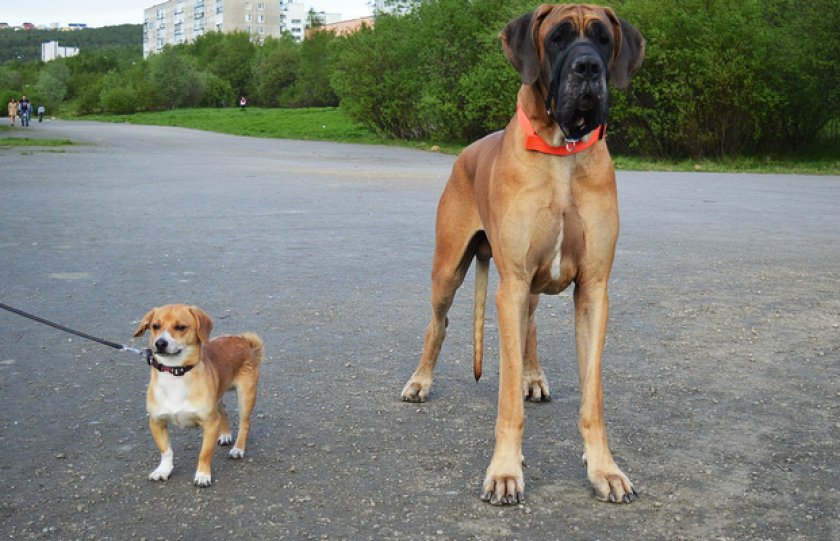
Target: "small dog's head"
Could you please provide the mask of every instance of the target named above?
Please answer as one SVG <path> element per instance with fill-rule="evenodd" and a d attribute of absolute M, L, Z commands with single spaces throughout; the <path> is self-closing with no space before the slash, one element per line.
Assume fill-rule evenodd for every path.
<path fill-rule="evenodd" d="M 179 358 L 183 353 L 184 358 L 192 354 L 200 345 L 208 341 L 212 328 L 212 320 L 204 311 L 196 307 L 179 304 L 171 304 L 151 309 L 142 319 L 134 335 L 136 338 L 142 335 L 148 330 L 150 334 L 150 345 L 154 355 L 171 359 Z"/>
<path fill-rule="evenodd" d="M 609 110 L 608 79 L 619 89 L 627 88 L 630 76 L 640 67 L 644 54 L 645 42 L 640 33 L 630 24 L 616 16 L 612 9 L 598 6 L 577 4 L 540 5 L 536 10 L 510 22 L 500 35 L 506 55 L 521 75 L 523 85 L 535 85 L 545 100 L 548 113 L 568 137 L 577 139 L 606 122 Z"/>

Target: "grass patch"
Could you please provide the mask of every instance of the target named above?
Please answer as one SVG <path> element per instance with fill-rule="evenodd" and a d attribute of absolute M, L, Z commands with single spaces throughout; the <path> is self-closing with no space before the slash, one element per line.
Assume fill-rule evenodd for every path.
<path fill-rule="evenodd" d="M 309 140 L 364 144 L 400 146 L 427 150 L 433 147 L 434 143 L 401 141 L 388 138 L 374 132 L 353 120 L 340 109 L 335 107 L 290 109 L 250 107 L 244 112 L 236 108 L 217 109 L 213 108 L 181 109 L 161 112 L 139 113 L 127 115 L 87 115 L 78 119 L 108 122 L 121 122 L 150 125 L 173 126 L 237 135 L 270 138 Z M 439 144 L 437 150 L 448 153 L 457 153 L 461 147 L 449 144 Z"/>
<path fill-rule="evenodd" d="M 451 154 L 457 154 L 462 147 L 456 144 L 400 141 L 383 137 L 354 121 L 339 108 L 318 108 L 284 109 L 250 107 L 244 112 L 236 108 L 217 109 L 213 108 L 187 109 L 125 115 L 91 115 L 80 118 L 89 120 L 183 127 L 236 135 L 273 138 L 312 140 L 366 144 L 393 145 L 428 150 L 434 147 L 438 151 Z M 840 154 L 835 143 L 828 142 L 821 147 L 810 149 L 806 154 L 786 156 L 750 157 L 716 160 L 658 160 L 613 155 L 617 169 L 628 170 L 773 173 L 816 174 L 840 174 Z"/>
<path fill-rule="evenodd" d="M 76 145 L 76 143 L 67 139 L 48 139 L 19 137 L 5 137 L 0 139 L 0 147 L 12 148 L 25 147 L 50 147 Z"/>
<path fill-rule="evenodd" d="M 803 174 L 836 175 L 840 174 L 840 151 L 832 155 L 816 155 L 812 157 L 744 157 L 716 160 L 654 160 L 634 157 L 618 156 L 613 156 L 616 169 L 628 170 L 651 171 L 700 172 L 731 173 L 782 174 Z"/>
<path fill-rule="evenodd" d="M 236 108 L 215 109 L 211 108 L 185 109 L 148 113 L 137 113 L 129 115 L 94 115 L 82 117 L 86 119 L 111 122 L 124 122 L 153 125 L 174 126 L 238 135 L 271 138 L 314 140 L 370 144 L 381 144 L 388 141 L 354 121 L 337 108 L 320 108 L 282 109 L 250 107 L 244 112 Z"/>

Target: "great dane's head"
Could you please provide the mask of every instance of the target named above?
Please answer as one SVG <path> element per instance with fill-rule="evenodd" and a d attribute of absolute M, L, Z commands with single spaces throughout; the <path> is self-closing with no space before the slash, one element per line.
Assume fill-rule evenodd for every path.
<path fill-rule="evenodd" d="M 635 28 L 615 14 L 612 9 L 600 6 L 576 4 L 542 5 L 535 10 L 510 22 L 500 35 L 505 52 L 514 67 L 520 72 L 523 84 L 534 85 L 544 99 L 547 113 L 560 126 L 567 138 L 577 139 L 606 122 L 609 110 L 608 80 L 618 89 L 628 88 L 630 76 L 637 71 L 643 61 L 645 41 Z"/>

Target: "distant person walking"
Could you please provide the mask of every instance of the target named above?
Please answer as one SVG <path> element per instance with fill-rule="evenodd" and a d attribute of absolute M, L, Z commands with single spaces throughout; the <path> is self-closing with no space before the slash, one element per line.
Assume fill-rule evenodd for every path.
<path fill-rule="evenodd" d="M 239 103 L 241 111 L 245 111 L 247 107 L 247 99 L 244 95 L 240 97 Z"/>
<path fill-rule="evenodd" d="M 25 95 L 24 95 L 19 103 L 19 109 L 21 120 L 22 126 L 28 127 L 31 114 L 31 104 Z"/>
<path fill-rule="evenodd" d="M 10 126 L 14 127 L 15 123 L 18 113 L 18 104 L 16 99 L 12 98 L 8 104 L 8 110 Z"/>
<path fill-rule="evenodd" d="M 45 113 L 45 107 L 41 104 L 39 104 L 37 109 L 38 117 L 38 121 L 40 124 L 43 120 L 43 117 Z"/>

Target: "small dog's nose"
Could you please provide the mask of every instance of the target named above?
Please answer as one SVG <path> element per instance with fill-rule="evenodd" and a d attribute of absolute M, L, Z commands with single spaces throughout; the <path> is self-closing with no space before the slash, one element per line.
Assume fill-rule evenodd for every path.
<path fill-rule="evenodd" d="M 602 66 L 598 57 L 590 55 L 586 55 L 578 58 L 573 61 L 572 68 L 575 74 L 586 80 L 596 79 L 602 74 Z"/>
<path fill-rule="evenodd" d="M 168 341 L 163 338 L 159 338 L 154 342 L 155 348 L 159 351 L 165 351 L 168 346 Z"/>

